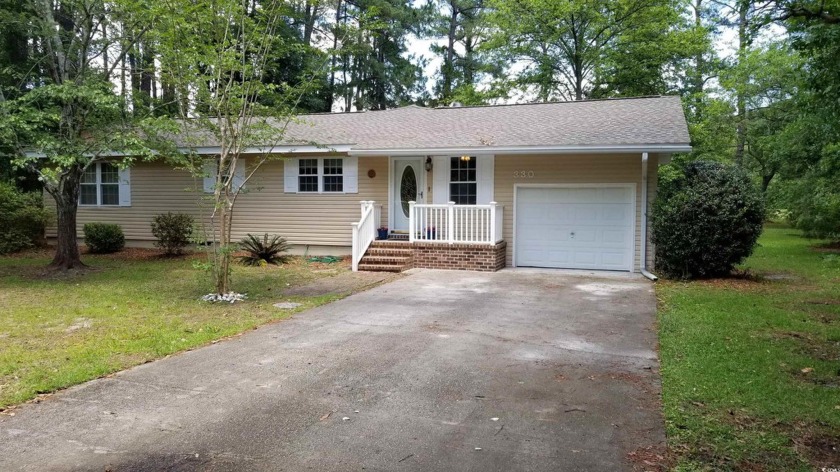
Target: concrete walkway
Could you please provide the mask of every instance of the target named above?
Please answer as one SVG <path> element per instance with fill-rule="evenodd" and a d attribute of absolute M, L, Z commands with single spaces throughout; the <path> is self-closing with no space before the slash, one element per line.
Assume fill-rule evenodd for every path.
<path fill-rule="evenodd" d="M 639 278 L 598 278 L 563 275 L 550 271 L 507 271 L 491 274 L 419 270 L 409 276 L 227 341 L 129 370 L 110 378 L 90 382 L 15 410 L 16 416 L 0 415 L 0 470 L 179 470 L 394 470 L 485 471 L 630 470 L 629 452 L 664 443 L 654 326 L 655 300 L 650 282 Z"/>

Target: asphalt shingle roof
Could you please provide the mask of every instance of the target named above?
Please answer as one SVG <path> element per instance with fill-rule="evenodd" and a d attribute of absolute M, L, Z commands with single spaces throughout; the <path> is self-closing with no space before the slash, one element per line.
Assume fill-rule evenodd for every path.
<path fill-rule="evenodd" d="M 526 146 L 588 146 L 689 145 L 690 139 L 680 98 L 675 96 L 651 97 L 531 104 L 465 107 L 429 108 L 410 106 L 381 111 L 300 115 L 297 121 L 289 124 L 283 144 L 349 145 L 355 150 L 379 150 Z"/>

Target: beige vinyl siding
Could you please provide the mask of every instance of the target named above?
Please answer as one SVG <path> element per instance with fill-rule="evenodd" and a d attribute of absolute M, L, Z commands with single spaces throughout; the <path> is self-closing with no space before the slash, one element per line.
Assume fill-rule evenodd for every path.
<path fill-rule="evenodd" d="M 283 235 L 294 245 L 333 246 L 348 248 L 351 244 L 351 224 L 360 218 L 360 200 L 374 200 L 383 205 L 383 220 L 387 219 L 388 173 L 388 157 L 359 157 L 358 162 L 358 193 L 326 193 L 320 194 L 298 193 L 284 193 L 284 162 L 280 160 L 267 162 L 246 185 L 247 192 L 240 195 L 236 203 L 233 227 L 233 240 L 240 239 L 248 233 L 266 233 Z M 188 213 L 198 218 L 212 209 L 203 190 L 203 179 L 195 179 L 185 171 L 177 170 L 162 163 L 140 163 L 131 168 L 131 207 L 79 207 L 78 226 L 80 237 L 83 224 L 90 222 L 118 223 L 123 227 L 127 240 L 138 243 L 154 241 L 149 225 L 155 215 L 169 211 Z M 372 169 L 376 172 L 375 178 L 369 178 L 367 172 Z M 49 228 L 47 236 L 54 236 L 55 228 Z"/>
<path fill-rule="evenodd" d="M 586 153 L 585 155 L 495 155 L 494 196 L 496 202 L 504 207 L 503 237 L 508 243 L 506 260 L 508 267 L 513 265 L 513 251 L 515 244 L 513 240 L 514 203 L 514 184 L 579 184 L 628 183 L 636 185 L 636 209 L 634 270 L 638 269 L 640 256 L 642 167 L 640 154 L 595 155 Z M 653 154 L 650 159 L 648 195 L 651 202 L 656 193 L 657 159 Z M 653 254 L 652 247 L 648 245 L 648 266 L 652 268 Z"/>

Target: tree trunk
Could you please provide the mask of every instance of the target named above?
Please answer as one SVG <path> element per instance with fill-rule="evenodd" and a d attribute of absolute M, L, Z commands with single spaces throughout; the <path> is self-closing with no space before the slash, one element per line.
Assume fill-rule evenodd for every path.
<path fill-rule="evenodd" d="M 740 166 L 743 165 L 744 152 L 746 143 L 747 121 L 746 98 L 743 91 L 743 84 L 738 84 L 740 85 L 737 91 L 736 106 L 737 117 L 736 138 L 735 163 Z M 746 56 L 749 41 L 747 29 L 747 18 L 750 2 L 745 0 L 741 0 L 739 6 L 739 44 L 738 55 L 739 65 L 742 64 Z"/>
<path fill-rule="evenodd" d="M 313 33 L 318 15 L 318 5 L 310 1 L 307 1 L 305 6 L 304 15 L 304 22 L 303 41 L 306 46 L 311 46 Z"/>
<path fill-rule="evenodd" d="M 219 191 L 217 203 L 217 209 L 219 217 L 219 226 L 217 246 L 215 257 L 216 259 L 215 289 L 217 294 L 225 294 L 230 292 L 231 259 L 232 259 L 231 235 L 233 211 L 233 206 L 230 199 L 230 188 L 223 188 Z M 228 182 L 225 187 L 230 185 Z"/>
<path fill-rule="evenodd" d="M 225 294 L 229 292 L 229 278 L 230 256 L 228 249 L 229 241 L 229 234 L 227 229 L 229 216 L 226 202 L 220 202 L 219 211 L 220 221 L 218 247 L 216 256 L 217 260 L 215 288 L 217 294 Z"/>
<path fill-rule="evenodd" d="M 465 50 L 463 64 L 463 84 L 470 86 L 474 85 L 475 81 L 476 66 L 474 58 L 475 43 L 475 39 L 471 33 L 465 33 L 464 46 Z"/>
<path fill-rule="evenodd" d="M 109 70 L 109 56 L 107 47 L 103 47 L 102 56 L 103 70 Z M 103 40 L 107 41 L 108 36 L 108 32 L 106 24 L 106 18 L 103 16 L 101 19 L 101 33 Z"/>
<path fill-rule="evenodd" d="M 573 44 L 574 50 L 572 54 L 571 61 L 575 81 L 574 88 L 575 100 L 578 101 L 583 100 L 584 96 L 583 86 L 584 78 L 584 72 L 583 51 L 584 45 L 573 21 L 572 34 Z"/>
<path fill-rule="evenodd" d="M 81 171 L 75 169 L 62 176 L 57 187 L 48 191 L 56 201 L 57 225 L 57 243 L 55 256 L 48 267 L 59 270 L 68 270 L 88 267 L 81 262 L 77 238 L 76 220 L 80 187 Z"/>
<path fill-rule="evenodd" d="M 146 100 L 158 98 L 156 92 L 154 56 L 154 52 L 148 42 L 144 42 L 140 44 L 142 48 L 140 58 L 140 89 L 143 93 Z"/>
<path fill-rule="evenodd" d="M 761 184 L 762 193 L 766 194 L 770 184 L 772 181 L 775 175 L 775 170 L 769 172 L 765 172 L 762 176 L 762 186 Z"/>
<path fill-rule="evenodd" d="M 338 52 L 338 37 L 341 18 L 342 4 L 342 0 L 338 0 L 336 5 L 335 22 L 333 33 L 334 37 L 330 60 L 331 62 L 329 82 L 329 94 L 327 100 L 327 112 L 332 112 L 335 99 L 336 89 L 335 87 L 337 58 Z"/>
<path fill-rule="evenodd" d="M 698 123 L 702 119 L 703 113 L 702 109 L 703 105 L 704 79 L 703 74 L 705 67 L 705 63 L 704 52 L 700 51 L 695 55 L 695 70 L 693 75 L 694 89 L 694 96 L 695 118 Z M 694 9 L 695 28 L 702 28 L 702 0 L 695 0 Z"/>
<path fill-rule="evenodd" d="M 454 51 L 458 22 L 458 16 L 459 12 L 455 1 L 450 1 L 450 5 L 451 11 L 449 20 L 448 37 L 448 41 L 442 71 L 443 72 L 441 97 L 446 105 L 450 102 L 452 93 L 454 78 Z"/>

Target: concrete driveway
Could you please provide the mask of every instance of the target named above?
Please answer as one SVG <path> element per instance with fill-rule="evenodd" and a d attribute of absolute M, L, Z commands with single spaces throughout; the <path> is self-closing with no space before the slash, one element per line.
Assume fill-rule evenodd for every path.
<path fill-rule="evenodd" d="M 0 415 L 0 470 L 331 470 L 549 471 L 632 469 L 627 453 L 664 444 L 654 326 L 655 300 L 651 283 L 641 278 L 573 276 L 551 271 L 510 270 L 491 274 L 421 270 L 396 281 L 307 312 L 228 341 L 128 370 L 115 376 L 82 385 L 15 410 L 15 416 Z"/>

